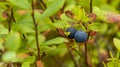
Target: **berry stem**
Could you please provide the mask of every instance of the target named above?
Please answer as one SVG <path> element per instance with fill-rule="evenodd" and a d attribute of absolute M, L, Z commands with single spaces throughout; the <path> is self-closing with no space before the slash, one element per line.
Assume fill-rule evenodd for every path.
<path fill-rule="evenodd" d="M 88 54 L 87 47 L 87 43 L 84 44 L 85 50 L 85 62 L 87 67 L 89 66 L 88 59 Z M 90 13 L 92 13 L 92 0 L 90 0 Z M 87 40 L 89 40 L 90 32 L 88 32 L 88 36 Z M 85 28 L 88 30 L 90 29 Z"/>
<path fill-rule="evenodd" d="M 75 67 L 80 67 L 76 60 L 75 61 L 75 57 L 71 49 L 69 44 L 67 44 L 67 48 L 72 59 L 75 65 Z"/>
<path fill-rule="evenodd" d="M 87 54 L 88 56 L 87 45 L 85 42 L 84 46 L 85 50 L 85 61 L 86 67 L 88 67 L 88 58 Z"/>

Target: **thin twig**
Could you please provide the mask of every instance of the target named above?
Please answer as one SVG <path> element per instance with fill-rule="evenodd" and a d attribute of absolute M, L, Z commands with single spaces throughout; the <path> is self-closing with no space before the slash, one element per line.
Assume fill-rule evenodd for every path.
<path fill-rule="evenodd" d="M 88 67 L 88 58 L 87 54 L 88 54 L 87 48 L 87 44 L 85 42 L 84 46 L 85 52 L 85 61 L 86 67 Z"/>
<path fill-rule="evenodd" d="M 11 8 L 11 10 L 10 19 L 8 20 L 9 24 L 9 28 L 8 29 L 10 34 L 12 22 L 13 12 L 13 8 Z"/>
<path fill-rule="evenodd" d="M 36 44 L 38 52 L 38 60 L 40 60 L 41 59 L 40 54 L 40 50 L 38 38 L 38 31 L 37 26 L 38 26 L 35 20 L 34 11 L 34 4 L 33 0 L 32 1 L 32 15 L 31 13 L 34 24 L 35 30 L 36 40 Z"/>
<path fill-rule="evenodd" d="M 90 0 L 90 13 L 94 12 L 91 10 L 93 9 L 92 6 L 92 0 Z"/>
<path fill-rule="evenodd" d="M 10 33 L 12 25 L 12 19 L 16 24 L 16 21 L 14 15 L 13 8 L 11 8 L 11 10 L 10 19 L 8 20 L 9 24 L 9 30 L 8 28 L 9 32 Z"/>
<path fill-rule="evenodd" d="M 87 67 L 88 67 L 88 63 L 89 65 L 88 60 L 88 54 L 87 47 L 87 43 L 84 44 L 85 50 L 85 62 Z M 92 13 L 92 0 L 90 0 L 90 13 Z M 88 36 L 87 40 L 89 40 L 90 32 L 88 32 Z M 86 27 L 86 26 L 85 25 L 85 27 Z M 88 30 L 88 29 L 87 28 L 87 30 Z"/>
<path fill-rule="evenodd" d="M 44 7 L 45 10 L 47 8 L 44 2 L 42 1 L 44 0 L 40 0 L 42 4 Z"/>

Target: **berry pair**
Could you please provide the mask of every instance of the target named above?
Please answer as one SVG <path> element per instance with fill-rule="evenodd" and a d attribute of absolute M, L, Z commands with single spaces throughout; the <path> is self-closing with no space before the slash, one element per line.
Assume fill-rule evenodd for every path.
<path fill-rule="evenodd" d="M 70 32 L 71 33 L 67 36 L 70 38 L 74 38 L 76 42 L 83 42 L 87 41 L 87 36 L 86 32 L 82 31 L 83 30 L 78 30 L 78 32 L 75 28 L 71 27 L 68 27 L 70 28 L 67 28 L 66 32 Z"/>

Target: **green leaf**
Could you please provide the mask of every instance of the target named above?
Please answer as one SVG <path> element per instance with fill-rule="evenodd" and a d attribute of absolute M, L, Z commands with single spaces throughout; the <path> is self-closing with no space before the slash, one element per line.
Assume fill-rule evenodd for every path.
<path fill-rule="evenodd" d="M 22 67 L 30 67 L 30 62 L 26 61 L 22 63 Z"/>
<path fill-rule="evenodd" d="M 52 48 L 50 47 L 46 49 L 47 50 L 46 52 L 47 52 L 47 54 L 49 54 L 49 55 L 60 55 L 63 56 L 64 54 L 67 53 L 67 50 L 65 44 L 60 44 L 59 46 L 56 47 L 55 49 L 55 46 L 52 46 L 53 49 L 51 50 L 49 48 Z M 54 47 L 54 48 L 53 47 Z"/>
<path fill-rule="evenodd" d="M 9 52 L 4 53 L 2 56 L 2 60 L 5 62 L 10 62 L 14 61 L 16 57 L 16 53 L 14 52 L 9 51 Z"/>
<path fill-rule="evenodd" d="M 4 41 L 1 37 L 0 40 L 0 50 L 4 50 L 4 46 L 3 45 Z"/>
<path fill-rule="evenodd" d="M 27 1 L 29 0 L 7 0 L 14 5 L 23 9 L 31 9 L 31 6 L 29 2 Z"/>
<path fill-rule="evenodd" d="M 66 16 L 64 12 L 60 17 L 62 20 L 67 21 L 72 21 L 72 19 Z"/>
<path fill-rule="evenodd" d="M 54 25 L 56 28 L 60 28 L 64 29 L 68 27 L 69 27 L 71 26 L 67 23 L 69 22 L 63 21 L 56 21 L 54 24 Z"/>
<path fill-rule="evenodd" d="M 25 34 L 28 33 L 26 34 L 30 33 L 34 33 L 34 26 L 31 15 L 29 14 L 31 13 L 26 13 L 23 15 L 21 15 L 16 12 L 15 15 L 16 19 L 16 23 L 12 25 L 12 30 L 16 31 L 20 31 L 21 33 Z"/>
<path fill-rule="evenodd" d="M 17 23 L 12 26 L 12 30 L 16 31 L 20 31 L 20 32 L 25 34 L 26 33 L 34 33 L 35 32 L 33 28 L 27 25 L 28 24 L 30 23 Z"/>
<path fill-rule="evenodd" d="M 41 51 L 45 51 L 47 54 L 51 54 L 51 52 L 55 50 L 57 48 L 54 44 L 54 46 L 43 46 L 39 47 L 41 48 Z"/>
<path fill-rule="evenodd" d="M 14 32 L 10 33 L 7 37 L 5 42 L 5 46 L 8 50 L 13 51 L 17 51 L 19 49 L 21 41 L 20 34 L 16 32 Z"/>
<path fill-rule="evenodd" d="M 10 4 L 5 2 L 0 2 L 0 8 L 7 8 L 6 5 Z"/>
<path fill-rule="evenodd" d="M 54 25 L 49 18 L 46 18 L 43 22 L 40 20 L 41 21 L 38 25 L 38 29 L 40 32 L 44 32 L 48 30 L 56 30 L 55 26 Z"/>
<path fill-rule="evenodd" d="M 67 6 L 64 11 L 71 11 L 75 6 L 75 4 L 71 4 Z"/>
<path fill-rule="evenodd" d="M 65 0 L 57 0 L 55 1 L 46 9 L 42 15 L 41 14 L 40 20 L 42 20 L 51 16 L 57 12 L 64 4 Z"/>
<path fill-rule="evenodd" d="M 97 7 L 93 7 L 93 12 L 97 15 L 97 19 L 98 18 L 101 20 L 106 21 L 105 12 L 106 14 L 106 12 L 102 10 Z"/>
<path fill-rule="evenodd" d="M 111 62 L 113 61 L 109 62 L 108 61 L 107 66 L 110 67 L 115 67 L 115 62 Z"/>
<path fill-rule="evenodd" d="M 28 45 L 29 44 L 31 48 L 36 48 L 36 41 L 35 36 L 29 36 L 27 37 L 28 41 Z M 39 34 L 38 38 L 40 46 L 41 45 L 42 45 L 45 40 L 45 37 L 43 35 Z"/>
<path fill-rule="evenodd" d="M 30 63 L 34 63 L 36 58 L 35 56 L 31 56 L 27 57 L 25 61 L 28 61 Z"/>
<path fill-rule="evenodd" d="M 116 38 L 114 38 L 113 41 L 116 48 L 120 51 L 120 40 Z"/>
<path fill-rule="evenodd" d="M 84 22 L 87 22 L 89 20 L 86 15 L 85 12 L 85 11 L 81 6 L 77 6 L 73 8 L 72 12 L 73 12 L 75 16 L 73 17 L 77 20 L 80 20 Z"/>
<path fill-rule="evenodd" d="M 68 40 L 62 37 L 56 37 L 56 38 L 49 40 L 43 43 L 43 45 L 47 45 L 60 44 L 66 42 L 68 42 Z"/>
<path fill-rule="evenodd" d="M 0 26 L 0 35 L 3 35 L 8 34 L 8 29 L 6 29 L 1 23 Z"/>
<path fill-rule="evenodd" d="M 89 23 L 88 28 L 91 30 L 96 31 L 100 31 L 100 30 L 102 26 L 100 23 L 95 23 L 97 22 L 90 24 Z"/>

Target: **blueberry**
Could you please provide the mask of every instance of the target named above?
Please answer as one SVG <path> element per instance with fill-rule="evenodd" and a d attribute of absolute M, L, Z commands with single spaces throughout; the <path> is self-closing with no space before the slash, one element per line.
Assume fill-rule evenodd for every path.
<path fill-rule="evenodd" d="M 87 41 L 87 36 L 86 32 L 79 30 L 80 31 L 76 31 L 75 35 L 74 33 L 74 38 L 76 42 L 83 42 Z"/>
<path fill-rule="evenodd" d="M 75 29 L 76 28 L 71 27 L 67 28 L 66 32 L 70 32 L 71 33 L 67 36 L 70 38 L 74 38 L 74 35 L 77 30 Z"/>

